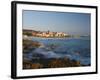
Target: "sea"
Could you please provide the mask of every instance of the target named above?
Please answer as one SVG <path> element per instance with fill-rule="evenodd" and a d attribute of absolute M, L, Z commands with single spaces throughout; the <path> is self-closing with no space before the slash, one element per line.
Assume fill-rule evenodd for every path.
<path fill-rule="evenodd" d="M 31 59 L 33 57 L 31 56 L 33 53 L 40 54 L 44 56 L 44 58 L 64 58 L 66 57 L 72 60 L 80 61 L 81 64 L 86 65 L 90 65 L 91 63 L 91 44 L 90 37 L 86 37 L 88 36 L 84 37 L 78 37 L 62 38 L 48 38 L 32 37 L 31 39 L 32 41 L 36 41 L 42 44 L 41 45 L 38 49 L 37 47 L 35 50 L 33 50 L 29 55 Z"/>

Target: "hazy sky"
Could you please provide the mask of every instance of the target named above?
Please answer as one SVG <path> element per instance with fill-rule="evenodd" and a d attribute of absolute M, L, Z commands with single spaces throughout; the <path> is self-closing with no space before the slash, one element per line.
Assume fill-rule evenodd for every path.
<path fill-rule="evenodd" d="M 90 22 L 91 15 L 86 13 L 78 13 L 62 12 L 53 12 L 37 11 L 28 11 L 24 10 L 23 13 L 23 29 L 30 29 L 35 30 L 46 31 L 50 30 L 48 31 L 61 32 L 65 32 L 70 34 L 74 34 L 85 35 L 90 34 L 90 25 L 91 27 Z"/>

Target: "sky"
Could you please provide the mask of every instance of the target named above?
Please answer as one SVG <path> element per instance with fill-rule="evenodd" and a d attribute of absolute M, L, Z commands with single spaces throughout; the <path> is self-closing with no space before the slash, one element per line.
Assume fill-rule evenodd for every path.
<path fill-rule="evenodd" d="M 90 23 L 91 25 L 90 21 L 91 15 L 88 13 L 82 13 L 66 12 L 55 12 L 47 11 L 49 12 L 45 11 L 41 11 L 27 10 L 23 10 L 23 15 L 22 13 L 23 18 L 22 16 L 23 22 L 23 29 L 30 29 L 38 31 L 48 31 L 48 30 L 52 32 L 63 32 L 74 35 L 74 34 L 79 35 L 89 35 L 90 33 L 90 25 L 91 27 Z"/>

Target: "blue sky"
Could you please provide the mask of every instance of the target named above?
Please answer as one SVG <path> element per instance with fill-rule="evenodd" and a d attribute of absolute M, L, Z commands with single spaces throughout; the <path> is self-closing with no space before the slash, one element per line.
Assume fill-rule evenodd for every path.
<path fill-rule="evenodd" d="M 54 12 L 38 11 L 33 11 L 23 10 L 23 29 L 29 29 L 42 31 L 46 31 L 50 30 L 48 31 L 61 32 L 65 32 L 69 34 L 83 35 L 87 35 L 90 34 L 90 25 L 91 27 L 90 22 L 91 15 L 87 13 L 79 13 L 63 12 Z"/>

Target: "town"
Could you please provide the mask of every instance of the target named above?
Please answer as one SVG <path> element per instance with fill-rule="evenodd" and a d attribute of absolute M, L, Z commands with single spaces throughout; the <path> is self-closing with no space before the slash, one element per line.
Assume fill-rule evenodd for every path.
<path fill-rule="evenodd" d="M 27 37 L 28 36 L 40 37 L 45 38 L 60 38 L 69 37 L 70 35 L 63 32 L 52 32 L 48 30 L 49 31 L 41 31 L 29 30 L 24 29 L 23 31 L 23 35 Z"/>

